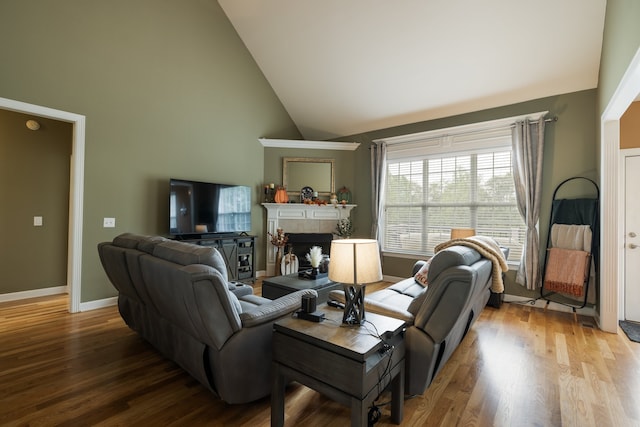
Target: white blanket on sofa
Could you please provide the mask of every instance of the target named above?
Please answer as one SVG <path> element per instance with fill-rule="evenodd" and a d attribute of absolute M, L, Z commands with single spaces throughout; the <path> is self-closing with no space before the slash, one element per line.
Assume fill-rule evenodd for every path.
<path fill-rule="evenodd" d="M 490 237 L 484 236 L 473 236 L 468 238 L 454 239 L 441 243 L 435 247 L 435 253 L 446 248 L 456 245 L 470 247 L 492 262 L 492 280 L 491 291 L 495 293 L 504 293 L 504 283 L 502 277 L 502 273 L 508 271 L 508 266 L 504 255 L 496 241 Z"/>

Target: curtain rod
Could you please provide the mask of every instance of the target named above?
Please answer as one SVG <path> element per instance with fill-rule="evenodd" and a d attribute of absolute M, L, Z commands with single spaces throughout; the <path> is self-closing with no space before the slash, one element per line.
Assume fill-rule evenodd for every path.
<path fill-rule="evenodd" d="M 558 121 L 558 117 L 556 116 L 552 116 L 554 117 L 547 118 L 543 121 L 545 121 L 545 123 L 554 122 Z M 512 127 L 516 125 L 516 123 L 512 123 L 510 126 Z"/>
<path fill-rule="evenodd" d="M 512 120 L 524 119 L 533 115 L 538 117 L 535 121 L 549 113 L 548 111 L 539 112 L 515 117 L 499 119 L 486 122 L 475 123 L 455 126 L 450 128 L 431 130 L 402 136 L 377 139 L 372 141 L 372 145 L 390 139 L 409 138 L 403 141 L 392 142 L 392 145 L 408 143 L 413 143 L 420 139 L 420 135 L 431 134 L 436 134 L 438 137 L 451 135 L 451 131 L 454 130 L 456 134 L 470 134 L 488 131 L 486 130 L 506 129 L 515 127 L 515 122 L 508 124 Z M 558 116 L 545 118 L 545 123 L 558 121 Z M 473 127 L 473 129 L 459 130 Z M 410 138 L 414 135 L 417 139 Z"/>

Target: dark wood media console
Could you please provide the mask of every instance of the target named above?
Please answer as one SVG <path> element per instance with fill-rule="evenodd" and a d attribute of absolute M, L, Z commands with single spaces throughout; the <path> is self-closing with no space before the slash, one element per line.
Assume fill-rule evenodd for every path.
<path fill-rule="evenodd" d="M 227 268 L 227 272 L 229 280 L 252 284 L 255 280 L 256 275 L 255 270 L 255 236 L 240 234 L 241 235 L 234 234 L 232 235 L 204 235 L 196 239 L 181 239 L 184 241 L 204 246 L 208 246 L 216 248 L 224 258 Z"/>

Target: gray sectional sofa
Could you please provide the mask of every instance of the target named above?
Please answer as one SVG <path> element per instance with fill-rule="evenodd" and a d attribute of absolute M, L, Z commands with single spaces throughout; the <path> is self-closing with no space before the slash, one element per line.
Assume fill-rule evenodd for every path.
<path fill-rule="evenodd" d="M 272 301 L 252 294 L 251 286 L 229 283 L 223 258 L 215 248 L 199 246 L 158 237 L 143 236 L 127 233 L 98 245 L 99 256 L 107 276 L 118 291 L 118 306 L 121 316 L 129 327 L 137 332 L 165 356 L 174 361 L 227 403 L 246 403 L 268 396 L 271 390 L 272 325 L 276 320 L 289 315 L 300 307 L 302 294 L 317 295 L 313 290 L 300 291 Z"/>
<path fill-rule="evenodd" d="M 454 352 L 489 300 L 491 292 L 493 264 L 491 260 L 483 257 L 474 249 L 463 246 L 452 246 L 440 251 L 431 258 L 427 275 L 428 283 L 426 287 L 417 282 L 414 277 L 426 262 L 420 260 L 414 265 L 412 276 L 384 289 L 365 295 L 365 310 L 405 320 L 406 324 L 405 339 L 406 348 L 405 385 L 406 393 L 410 395 L 418 395 L 424 392 Z M 344 294 L 340 291 L 332 291 L 329 298 L 344 302 Z M 502 249 L 504 258 L 509 252 L 506 248 Z"/>

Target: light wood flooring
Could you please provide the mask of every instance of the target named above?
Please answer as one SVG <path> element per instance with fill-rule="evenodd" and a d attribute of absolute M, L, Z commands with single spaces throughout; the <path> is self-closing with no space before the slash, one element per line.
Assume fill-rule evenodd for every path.
<path fill-rule="evenodd" d="M 77 426 L 92 425 L 115 426 L 267 426 L 271 423 L 269 397 L 250 404 L 230 405 L 223 403 L 173 363 L 165 359 L 124 324 L 115 306 L 72 315 L 68 313 L 66 297 L 60 296 L 0 304 L 0 426 Z M 630 342 L 621 330 L 618 335 L 605 333 L 593 327 L 591 319 L 578 317 L 578 323 L 568 313 L 548 312 L 528 306 L 505 304 L 499 309 L 486 308 L 444 369 L 423 395 L 406 399 L 403 426 L 640 426 L 640 344 Z M 338 404 L 303 386 L 295 384 L 287 388 L 285 420 L 287 426 L 349 426 L 349 409 Z M 388 406 L 383 406 L 379 426 L 391 425 Z"/>

